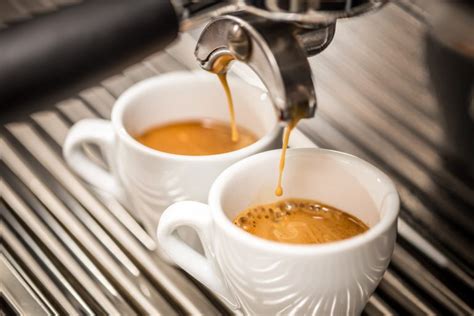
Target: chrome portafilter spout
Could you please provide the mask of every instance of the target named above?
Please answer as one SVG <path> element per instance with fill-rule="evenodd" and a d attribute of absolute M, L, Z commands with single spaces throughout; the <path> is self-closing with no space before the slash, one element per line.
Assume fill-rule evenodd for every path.
<path fill-rule="evenodd" d="M 316 108 L 316 98 L 310 66 L 307 59 L 307 55 L 300 34 L 300 30 L 290 23 L 275 22 L 246 12 L 239 12 L 234 14 L 221 16 L 214 19 L 205 27 L 199 39 L 195 52 L 196 57 L 203 69 L 215 72 L 215 63 L 223 56 L 229 56 L 248 65 L 260 78 L 266 87 L 272 100 L 280 120 L 289 121 L 296 115 L 303 118 L 313 116 Z M 227 69 L 221 69 L 218 71 L 227 71 Z"/>
<path fill-rule="evenodd" d="M 266 86 L 280 120 L 288 122 L 295 118 L 306 118 L 314 116 L 317 102 L 311 69 L 307 58 L 320 52 L 326 48 L 333 38 L 337 19 L 361 14 L 382 6 L 387 0 L 234 0 L 214 1 L 220 5 L 214 9 L 201 11 L 204 13 L 193 15 L 192 6 L 183 6 L 183 15 L 191 17 L 182 23 L 184 30 L 207 18 L 213 17 L 202 33 L 197 44 L 195 55 L 202 68 L 214 72 L 226 72 L 227 68 L 217 69 L 216 66 L 224 55 L 226 60 L 234 59 L 250 66 Z"/>

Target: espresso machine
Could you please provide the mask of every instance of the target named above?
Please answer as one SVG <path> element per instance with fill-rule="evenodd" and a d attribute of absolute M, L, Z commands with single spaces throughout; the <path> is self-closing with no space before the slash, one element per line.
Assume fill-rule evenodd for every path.
<path fill-rule="evenodd" d="M 314 116 L 317 102 L 311 71 L 307 58 L 319 53 L 329 45 L 335 33 L 336 19 L 355 16 L 381 7 L 388 0 L 143 0 L 137 1 L 131 6 L 128 0 L 115 1 L 88 1 L 12 29 L 0 34 L 0 46 L 4 48 L 0 58 L 1 69 L 0 76 L 0 99 L 8 103 L 16 103 L 26 96 L 21 91 L 30 90 L 27 97 L 54 89 L 68 78 L 80 78 L 83 73 L 100 73 L 101 68 L 113 69 L 110 65 L 129 64 L 152 51 L 163 49 L 177 37 L 179 32 L 184 32 L 208 22 L 199 38 L 195 52 L 196 59 L 203 69 L 211 70 L 216 59 L 223 55 L 231 55 L 234 59 L 249 65 L 266 85 L 280 121 L 289 121 L 295 115 L 306 118 Z M 87 26 L 82 25 L 80 31 L 74 27 L 74 22 L 81 23 L 87 15 Z M 129 23 L 140 14 L 141 23 Z M 131 39 L 125 45 L 123 38 Z"/>

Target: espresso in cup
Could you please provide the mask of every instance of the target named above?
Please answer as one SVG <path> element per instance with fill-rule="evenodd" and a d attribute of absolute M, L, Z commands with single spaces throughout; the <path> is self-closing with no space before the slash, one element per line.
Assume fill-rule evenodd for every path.
<path fill-rule="evenodd" d="M 316 244 L 336 241 L 346 239 L 362 233 L 368 230 L 368 226 L 356 217 L 336 208 L 313 200 L 299 199 L 286 199 L 273 203 L 261 205 L 248 208 L 240 212 L 234 220 L 233 223 L 242 229 L 256 236 L 269 240 L 280 242 L 298 244 Z"/>
<path fill-rule="evenodd" d="M 211 119 L 193 120 L 188 120 L 170 123 L 153 127 L 147 130 L 143 133 L 135 137 L 135 139 L 146 146 L 160 151 L 174 154 L 195 156 L 221 154 L 234 151 L 255 143 L 258 139 L 256 135 L 249 130 L 237 125 L 235 115 L 234 105 L 232 96 L 227 79 L 227 66 L 234 58 L 230 55 L 222 55 L 214 64 L 212 71 L 217 75 L 226 95 L 227 102 L 229 113 L 229 123 L 219 121 Z"/>
<path fill-rule="evenodd" d="M 258 137 L 248 129 L 241 127 L 237 127 L 239 135 L 237 140 L 232 140 L 232 129 L 230 129 L 228 123 L 212 119 L 203 119 L 201 120 L 191 120 L 175 122 L 156 126 L 135 137 L 139 142 L 149 147 L 160 151 L 174 154 L 195 156 L 220 154 L 234 151 L 255 143 Z"/>

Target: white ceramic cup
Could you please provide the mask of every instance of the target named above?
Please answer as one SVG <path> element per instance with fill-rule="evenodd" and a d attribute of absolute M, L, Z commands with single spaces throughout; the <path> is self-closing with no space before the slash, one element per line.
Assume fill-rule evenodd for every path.
<path fill-rule="evenodd" d="M 154 235 L 159 218 L 163 210 L 173 202 L 190 199 L 198 201 L 205 201 L 212 183 L 223 170 L 235 162 L 253 154 L 279 147 L 281 130 L 270 100 L 266 93 L 259 89 L 235 78 L 229 78 L 234 100 L 237 124 L 254 132 L 259 138 L 257 142 L 236 151 L 221 154 L 204 156 L 186 156 L 162 152 L 149 148 L 135 140 L 133 136 L 138 135 L 153 126 L 183 120 L 210 118 L 229 122 L 229 112 L 224 91 L 215 75 L 204 73 L 175 72 L 148 79 L 135 85 L 122 94 L 113 107 L 111 121 L 96 119 L 85 119 L 75 124 L 67 135 L 63 153 L 66 161 L 71 168 L 88 182 L 101 189 L 114 195 L 119 201 L 132 208 L 144 222 L 148 230 Z M 104 169 L 93 161 L 84 153 L 83 144 L 94 144 L 99 146 L 107 162 L 109 170 Z"/>
<path fill-rule="evenodd" d="M 277 201 L 274 191 L 277 180 L 280 149 L 255 155 L 238 162 L 227 169 L 217 178 L 210 191 L 208 204 L 187 201 L 174 204 L 163 213 L 157 231 L 157 236 L 162 248 L 175 263 L 213 291 L 228 301 L 233 307 L 251 315 L 359 315 L 381 279 L 389 263 L 395 244 L 399 200 L 397 192 L 391 180 L 378 169 L 357 157 L 334 151 L 310 148 L 288 150 L 283 182 L 284 196 L 280 198 L 300 198 L 317 200 L 343 210 L 358 217 L 370 227 L 367 232 L 345 240 L 317 245 L 299 245 L 280 243 L 259 238 L 235 226 L 232 221 L 239 212 L 250 206 Z M 196 230 L 205 248 L 205 255 L 198 254 L 173 232 L 180 227 L 190 227 Z"/>

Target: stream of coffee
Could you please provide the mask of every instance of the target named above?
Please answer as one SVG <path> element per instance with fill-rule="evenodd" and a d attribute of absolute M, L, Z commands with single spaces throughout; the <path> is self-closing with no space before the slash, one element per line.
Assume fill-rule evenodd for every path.
<path fill-rule="evenodd" d="M 288 124 L 285 128 L 284 131 L 282 142 L 282 148 L 279 167 L 279 172 L 277 184 L 275 191 L 275 195 L 278 196 L 282 196 L 283 194 L 282 180 L 284 168 L 285 166 L 286 157 L 286 153 L 290 136 L 293 129 L 297 124 L 300 119 L 299 117 L 294 117 Z"/>
<path fill-rule="evenodd" d="M 230 62 L 234 60 L 234 57 L 230 55 L 222 55 L 216 59 L 211 71 L 217 75 L 226 94 L 230 114 L 231 132 L 231 138 L 233 142 L 237 142 L 239 138 L 235 117 L 234 105 L 227 79 L 227 67 Z M 279 167 L 279 173 L 277 185 L 275 192 L 276 196 L 283 196 L 282 180 L 285 163 L 286 153 L 291 132 L 301 118 L 296 114 L 295 117 L 289 122 L 284 131 L 282 143 L 282 149 Z"/>
<path fill-rule="evenodd" d="M 235 59 L 230 55 L 223 55 L 218 57 L 213 66 L 212 71 L 214 73 L 217 75 L 226 94 L 230 116 L 231 130 L 231 137 L 232 141 L 237 142 L 239 139 L 239 135 L 235 118 L 235 114 L 233 101 L 232 96 L 227 79 L 227 72 L 226 68 L 231 61 Z"/>

